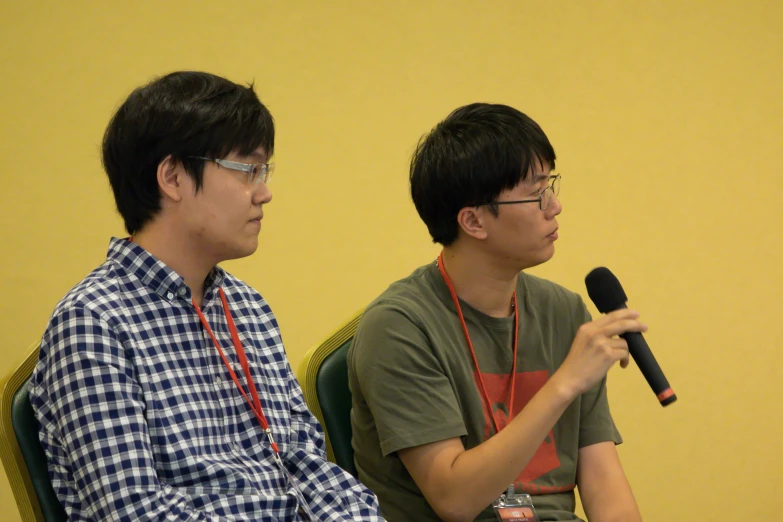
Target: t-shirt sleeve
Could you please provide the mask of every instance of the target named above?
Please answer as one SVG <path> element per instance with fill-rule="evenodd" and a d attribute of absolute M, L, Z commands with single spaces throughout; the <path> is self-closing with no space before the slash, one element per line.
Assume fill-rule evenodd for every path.
<path fill-rule="evenodd" d="M 580 415 L 579 448 L 584 447 L 601 442 L 612 441 L 616 444 L 622 443 L 622 438 L 615 425 L 609 409 L 606 384 L 608 379 L 604 377 L 596 386 L 581 396 L 580 405 Z M 581 318 L 579 325 L 592 321 L 591 316 L 580 297 L 579 302 Z"/>
<path fill-rule="evenodd" d="M 412 318 L 410 313 L 389 305 L 379 304 L 367 310 L 363 316 L 353 342 L 349 359 L 349 367 L 360 393 L 369 408 L 378 433 L 382 454 L 386 456 L 402 449 L 467 435 L 457 399 L 449 379 L 427 336 Z"/>

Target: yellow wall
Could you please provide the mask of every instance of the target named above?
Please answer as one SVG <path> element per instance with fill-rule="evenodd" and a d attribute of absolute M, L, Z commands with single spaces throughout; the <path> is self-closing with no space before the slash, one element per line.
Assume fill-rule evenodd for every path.
<path fill-rule="evenodd" d="M 237 81 L 252 81 L 278 121 L 277 171 L 258 254 L 225 266 L 265 294 L 278 316 L 292 364 L 296 366 L 306 350 L 395 280 L 437 254 L 407 197 L 406 165 L 417 138 L 458 105 L 476 101 L 503 102 L 519 108 L 541 123 L 555 145 L 564 179 L 560 236 L 554 261 L 534 271 L 584 294 L 582 278 L 594 265 L 610 266 L 651 328 L 647 337 L 681 400 L 669 409 L 660 408 L 635 367 L 610 372 L 610 394 L 615 418 L 626 440 L 620 453 L 646 521 L 716 520 L 728 510 L 745 512 L 741 520 L 781 520 L 783 459 L 779 441 L 783 426 L 781 367 L 783 179 L 780 156 L 783 146 L 783 4 L 776 0 L 622 2 L 604 1 L 316 1 L 148 2 L 1 2 L 0 7 L 0 173 L 0 317 L 4 354 L 0 368 L 5 373 L 39 335 L 56 300 L 104 258 L 109 236 L 123 234 L 99 161 L 99 140 L 112 112 L 130 90 L 160 73 L 186 68 L 209 70 Z M 15 521 L 14 502 L 3 475 L 0 496 L 3 520 Z"/>

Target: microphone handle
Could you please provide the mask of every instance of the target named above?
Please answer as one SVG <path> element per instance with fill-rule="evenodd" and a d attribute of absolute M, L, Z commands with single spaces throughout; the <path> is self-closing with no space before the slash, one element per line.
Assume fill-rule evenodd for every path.
<path fill-rule="evenodd" d="M 619 336 L 627 342 L 630 354 L 639 368 L 663 407 L 676 401 L 677 397 L 668 382 L 642 334 L 638 332 L 627 332 Z"/>

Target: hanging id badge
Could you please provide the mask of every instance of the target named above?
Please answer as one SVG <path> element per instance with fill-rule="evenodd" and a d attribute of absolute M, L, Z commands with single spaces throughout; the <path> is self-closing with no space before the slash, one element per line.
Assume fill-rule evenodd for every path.
<path fill-rule="evenodd" d="M 514 484 L 511 484 L 506 492 L 499 497 L 493 504 L 493 508 L 499 522 L 540 522 L 534 508 L 531 496 L 527 494 L 515 494 L 514 489 Z"/>

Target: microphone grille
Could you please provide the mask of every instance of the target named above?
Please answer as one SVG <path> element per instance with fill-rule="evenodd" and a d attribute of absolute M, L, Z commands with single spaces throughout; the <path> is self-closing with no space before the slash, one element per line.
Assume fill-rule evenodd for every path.
<path fill-rule="evenodd" d="M 590 298 L 601 313 L 607 313 L 620 308 L 626 303 L 627 297 L 619 281 L 611 271 L 605 267 L 599 267 L 594 269 L 586 276 L 585 281 L 588 294 Z"/>

